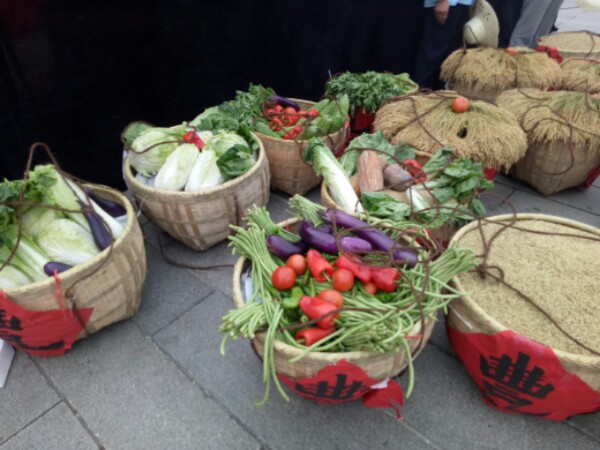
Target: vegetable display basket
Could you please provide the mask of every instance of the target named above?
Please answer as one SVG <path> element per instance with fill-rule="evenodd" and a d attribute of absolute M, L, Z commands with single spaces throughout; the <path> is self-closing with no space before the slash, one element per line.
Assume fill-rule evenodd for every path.
<path fill-rule="evenodd" d="M 145 185 L 137 181 L 127 158 L 124 169 L 126 181 L 140 208 L 156 225 L 176 239 L 195 250 L 202 251 L 226 239 L 230 233 L 229 225 L 242 225 L 246 210 L 253 205 L 264 206 L 268 203 L 269 193 L 270 172 L 264 148 L 260 140 L 255 138 L 259 145 L 257 161 L 246 173 L 221 185 L 195 192 L 177 192 L 163 191 Z"/>
<path fill-rule="evenodd" d="M 524 155 L 527 147 L 526 135 L 512 114 L 490 103 L 476 100 L 470 101 L 469 109 L 465 112 L 459 113 L 453 112 L 451 104 L 458 95 L 453 91 L 435 91 L 400 97 L 390 101 L 378 110 L 374 124 L 374 131 L 382 131 L 386 139 L 394 145 L 406 143 L 425 153 L 433 155 L 443 147 L 451 148 L 458 157 L 463 157 L 482 164 L 484 168 L 508 168 Z"/>
<path fill-rule="evenodd" d="M 256 134 L 264 147 L 267 157 L 271 175 L 271 187 L 292 195 L 297 194 L 304 194 L 321 183 L 322 177 L 316 175 L 311 165 L 302 160 L 302 155 L 309 141 L 301 141 L 287 140 L 271 137 L 260 133 Z M 336 149 L 344 143 L 347 130 L 345 126 L 337 132 L 320 138 L 335 154 Z M 293 99 L 304 111 L 309 109 L 316 103 L 308 101 Z"/>
<path fill-rule="evenodd" d="M 305 382 L 321 375 L 324 369 L 336 367 L 343 377 L 345 368 L 363 371 L 372 380 L 385 381 L 398 375 L 407 367 L 408 362 L 406 352 L 402 351 L 394 353 L 373 353 L 360 351 L 350 352 L 311 352 L 296 362 L 290 362 L 289 360 L 299 355 L 303 350 L 275 340 L 274 347 L 274 358 L 276 370 L 279 377 L 285 377 L 294 382 Z M 233 272 L 233 300 L 236 307 L 241 309 L 246 304 L 241 284 L 241 277 L 251 264 L 246 258 L 240 257 L 235 264 Z M 410 334 L 413 335 L 420 334 L 422 338 L 408 340 L 413 360 L 420 354 L 430 337 L 436 322 L 435 318 L 425 318 L 425 330 L 421 333 L 421 323 L 417 324 Z M 264 352 L 265 332 L 258 332 L 251 343 L 258 357 L 262 360 Z M 294 229 L 298 223 L 298 219 L 290 219 L 284 223 Z M 348 381 L 356 374 L 348 372 Z M 318 402 L 315 398 L 309 397 Z M 298 393 L 302 393 L 294 389 Z"/>
<path fill-rule="evenodd" d="M 469 293 L 451 303 L 447 319 L 448 331 L 453 348 L 477 384 L 486 403 L 502 411 L 536 416 L 552 420 L 561 420 L 572 415 L 600 410 L 600 349 L 597 330 L 597 273 L 599 266 L 597 256 L 600 249 L 600 229 L 562 218 L 538 214 L 511 214 L 489 218 L 481 228 L 474 222 L 465 226 L 454 236 L 451 245 L 466 246 L 477 251 L 483 248 L 482 235 L 487 243 L 496 234 L 487 263 L 490 267 L 488 274 L 499 274 L 492 267 L 498 267 L 504 272 L 502 278 L 508 286 L 487 275 L 485 279 L 476 273 L 465 273 L 454 278 L 453 283 L 459 291 Z M 582 342 L 596 352 L 589 351 L 580 346 Z M 561 328 L 571 336 L 561 333 Z"/>
<path fill-rule="evenodd" d="M 511 168 L 510 174 L 516 178 L 527 183 L 544 195 L 550 195 L 565 189 L 593 182 L 595 171 L 600 165 L 600 100 L 592 98 L 582 92 L 569 92 L 565 91 L 545 92 L 532 89 L 523 91 L 515 90 L 507 91 L 498 98 L 498 105 L 514 114 L 527 134 L 528 148 L 525 156 Z"/>
<path fill-rule="evenodd" d="M 600 35 L 586 31 L 575 31 L 573 32 L 562 32 L 549 35 L 542 37 L 539 41 L 540 45 L 556 48 L 563 58 L 591 58 L 600 59 Z"/>
<path fill-rule="evenodd" d="M 443 63 L 441 69 L 441 78 L 449 83 L 449 88 L 468 98 L 483 100 L 494 103 L 499 94 L 508 89 L 533 87 L 546 90 L 560 85 L 561 73 L 558 63 L 545 54 L 525 48 L 516 48 L 514 54 L 510 54 L 503 49 L 487 48 L 475 48 L 477 49 L 458 50 L 452 53 Z"/>
<path fill-rule="evenodd" d="M 50 345 L 31 347 L 20 345 L 18 340 L 10 340 L 16 347 L 26 352 L 43 356 L 51 356 L 64 353 L 69 348 L 73 341 L 90 335 L 109 325 L 133 316 L 139 308 L 143 285 L 146 275 L 146 257 L 143 235 L 133 207 L 128 199 L 117 191 L 103 186 L 87 185 L 101 197 L 121 204 L 127 210 L 127 222 L 122 234 L 114 244 L 89 260 L 53 277 L 18 288 L 5 291 L 12 313 L 30 327 L 22 326 L 22 333 L 31 341 L 41 342 L 49 339 Z M 70 323 L 75 334 L 71 336 L 72 341 L 62 339 L 62 333 L 68 333 L 63 329 L 56 330 L 56 327 L 63 328 L 61 320 L 65 321 L 64 329 Z M 57 331 L 61 339 L 56 338 Z M 23 320 L 23 315 L 30 318 Z"/>

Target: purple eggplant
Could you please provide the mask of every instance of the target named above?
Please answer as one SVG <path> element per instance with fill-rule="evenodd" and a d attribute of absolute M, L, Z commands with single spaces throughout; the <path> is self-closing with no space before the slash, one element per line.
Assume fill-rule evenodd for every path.
<path fill-rule="evenodd" d="M 338 210 L 329 209 L 323 213 L 323 217 L 330 223 L 335 222 L 337 226 L 352 230 L 352 232 L 370 243 L 374 249 L 387 252 L 393 249 L 393 254 L 394 260 L 402 262 L 409 267 L 414 267 L 418 261 L 418 255 L 413 250 L 398 246 L 397 242 L 382 232 L 365 222 Z"/>
<path fill-rule="evenodd" d="M 55 273 L 60 273 L 72 268 L 72 266 L 58 262 L 54 261 L 49 261 L 51 262 L 46 263 L 43 268 L 45 273 L 49 276 L 53 276 Z"/>
<path fill-rule="evenodd" d="M 291 242 L 277 235 L 269 235 L 266 240 L 267 241 L 267 245 L 270 251 L 277 256 L 283 259 L 287 259 L 290 256 L 294 254 L 303 254 L 308 250 L 307 245 L 303 241 L 295 242 Z"/>
<path fill-rule="evenodd" d="M 113 239 L 111 234 L 103 222 L 98 214 L 94 211 L 90 211 L 88 210 L 83 213 L 89 225 L 91 230 L 92 236 L 97 247 L 101 250 L 108 248 L 113 243 Z"/>
<path fill-rule="evenodd" d="M 273 95 L 268 97 L 268 103 L 272 104 L 276 104 L 280 105 L 285 108 L 286 107 L 292 107 L 294 110 L 299 111 L 300 107 L 297 103 L 292 100 L 285 97 L 276 95 Z"/>
<path fill-rule="evenodd" d="M 322 232 L 330 234 L 334 233 L 333 232 L 333 227 L 329 224 L 325 224 L 316 228 L 316 230 Z"/>
<path fill-rule="evenodd" d="M 86 192 L 89 197 L 101 208 L 106 212 L 113 217 L 118 217 L 126 215 L 126 211 L 124 207 L 120 204 L 106 199 L 99 196 L 91 189 L 87 189 Z"/>
<path fill-rule="evenodd" d="M 299 226 L 299 233 L 303 240 L 310 246 L 322 252 L 333 254 L 338 254 L 339 251 L 335 235 L 322 232 L 314 228 L 313 224 L 308 221 L 302 221 Z M 365 240 L 355 237 L 344 236 L 340 238 L 340 245 L 343 250 L 351 252 L 358 251 L 368 251 L 372 250 L 372 246 Z"/>

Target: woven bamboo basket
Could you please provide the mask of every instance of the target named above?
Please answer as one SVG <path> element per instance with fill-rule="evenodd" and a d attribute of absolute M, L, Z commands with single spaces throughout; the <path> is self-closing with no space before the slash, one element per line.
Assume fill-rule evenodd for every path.
<path fill-rule="evenodd" d="M 289 360 L 299 355 L 302 350 L 276 340 L 274 344 L 274 352 L 275 366 L 278 374 L 284 375 L 294 380 L 314 377 L 324 367 L 335 364 L 342 359 L 363 369 L 370 378 L 382 380 L 396 376 L 406 368 L 408 363 L 405 350 L 395 353 L 345 352 L 332 353 L 326 352 L 312 352 L 296 362 L 290 364 Z M 246 304 L 242 292 L 240 280 L 243 273 L 250 265 L 250 261 L 241 256 L 235 264 L 233 274 L 233 300 L 236 307 L 241 308 Z M 412 353 L 413 360 L 420 354 L 432 333 L 436 320 L 432 318 L 425 318 L 425 328 L 422 339 L 412 339 L 408 340 Z M 259 358 L 263 359 L 264 349 L 264 332 L 256 334 L 252 344 Z M 293 229 L 298 222 L 297 218 L 286 222 Z M 420 333 L 420 324 L 417 324 L 410 334 Z"/>
<path fill-rule="evenodd" d="M 481 100 L 494 103 L 496 99 L 504 90 L 516 88 L 526 88 L 530 87 L 544 89 L 556 88 L 560 82 L 560 68 L 557 62 L 553 60 L 543 53 L 536 52 L 527 48 L 516 48 L 516 55 L 506 53 L 504 49 L 486 48 L 476 48 L 454 51 L 443 63 L 441 69 L 441 78 L 448 83 L 449 88 L 470 99 Z"/>
<path fill-rule="evenodd" d="M 267 157 L 271 175 L 271 187 L 292 195 L 297 194 L 304 194 L 321 183 L 322 177 L 316 175 L 312 166 L 301 159 L 302 155 L 309 141 L 300 141 L 286 140 L 272 137 L 259 133 L 255 133 L 264 146 Z M 347 130 L 345 127 L 339 131 L 321 138 L 326 145 L 335 153 L 336 149 L 344 143 Z M 293 99 L 304 111 L 309 109 L 316 103 L 304 100 Z"/>
<path fill-rule="evenodd" d="M 571 32 L 564 32 L 548 35 L 541 38 L 538 43 L 545 46 L 557 48 L 563 58 L 591 58 L 600 59 L 600 35 L 587 31 L 575 31 Z"/>
<path fill-rule="evenodd" d="M 479 290 L 465 289 L 459 275 L 452 280 L 458 290 L 464 292 L 470 291 L 469 294 L 453 301 L 449 308 L 447 322 L 449 326 L 463 333 L 480 333 L 491 335 L 510 329 L 506 324 L 501 323 L 478 304 L 477 299 L 486 295 L 487 289 L 483 287 Z M 600 357 L 574 353 L 552 348 L 565 370 L 576 375 L 595 391 L 600 393 Z M 545 222 L 567 226 L 572 229 L 587 232 L 600 237 L 600 229 L 567 219 L 539 214 L 508 214 L 489 218 L 495 223 L 512 223 L 515 218 L 517 219 L 516 225 L 521 225 L 528 222 Z M 465 226 L 453 237 L 451 245 L 459 243 L 467 233 L 477 230 L 478 224 L 474 222 Z M 545 266 L 544 261 L 527 261 L 529 270 L 543 270 Z M 556 295 L 551 291 L 544 291 L 543 296 Z M 597 280 L 586 280 L 590 283 L 594 284 Z M 518 340 L 514 340 L 514 345 L 518 347 Z M 587 281 L 581 280 L 582 284 Z M 583 310 L 580 314 L 585 314 Z"/>
<path fill-rule="evenodd" d="M 146 257 L 143 235 L 133 207 L 127 198 L 119 192 L 103 186 L 89 185 L 99 196 L 118 203 L 125 207 L 127 214 L 127 222 L 122 234 L 113 245 L 112 250 L 108 248 L 88 261 L 60 274 L 59 286 L 68 299 L 75 298 L 76 309 L 93 308 L 93 312 L 78 339 L 94 333 L 109 325 L 133 316 L 139 308 L 143 285 L 146 275 Z M 60 305 L 58 301 L 53 277 L 18 288 L 5 291 L 10 300 L 25 309 L 35 311 L 47 311 L 59 309 Z"/>
<path fill-rule="evenodd" d="M 548 196 L 565 189 L 581 185 L 585 183 L 589 173 L 600 165 L 600 107 L 595 111 L 588 109 L 585 93 L 559 91 L 553 92 L 544 92 L 531 89 L 522 91 L 514 90 L 507 91 L 498 98 L 498 105 L 515 115 L 527 133 L 528 146 L 525 156 L 512 166 L 509 173 L 516 178 L 529 184 L 542 194 Z M 558 111 L 557 107 L 551 103 L 555 96 L 566 95 L 575 98 L 575 103 L 563 112 Z M 589 99 L 590 102 L 596 102 L 600 104 L 597 100 Z"/>
<path fill-rule="evenodd" d="M 136 180 L 127 158 L 124 169 L 126 181 L 138 204 L 146 216 L 162 229 L 179 241 L 197 251 L 202 251 L 226 239 L 230 233 L 229 225 L 243 225 L 246 210 L 254 205 L 261 207 L 268 203 L 270 174 L 269 167 L 262 143 L 255 137 L 259 145 L 258 157 L 254 166 L 243 175 L 218 186 L 195 192 L 176 192 L 162 191 L 145 185 Z"/>

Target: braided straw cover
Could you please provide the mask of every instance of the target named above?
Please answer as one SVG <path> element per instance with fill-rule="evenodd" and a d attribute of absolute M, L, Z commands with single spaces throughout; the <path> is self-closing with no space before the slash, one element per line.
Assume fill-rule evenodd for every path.
<path fill-rule="evenodd" d="M 489 315 L 472 299 L 478 294 L 475 292 L 455 300 L 450 305 L 447 321 L 448 325 L 463 333 L 474 333 L 493 334 L 510 329 Z M 575 374 L 596 391 L 600 393 L 600 356 L 580 355 L 559 350 L 553 349 L 565 370 Z M 555 223 L 586 231 L 600 236 L 600 230 L 596 228 L 567 219 L 540 214 L 517 214 L 517 220 L 526 220 L 544 221 Z M 464 235 L 478 226 L 478 222 L 472 222 L 459 230 L 452 240 L 451 244 L 459 242 Z M 492 217 L 488 219 L 497 222 L 511 222 L 514 217 L 511 213 Z M 466 292 L 460 281 L 460 276 L 456 276 L 452 281 L 458 291 Z M 469 323 L 471 327 L 466 326 L 465 321 Z"/>
<path fill-rule="evenodd" d="M 345 352 L 332 353 L 326 352 L 311 352 L 294 364 L 288 361 L 303 351 L 275 339 L 274 348 L 274 356 L 277 373 L 284 375 L 292 379 L 300 379 L 313 377 L 324 367 L 335 364 L 342 359 L 363 369 L 369 377 L 383 380 L 397 375 L 408 366 L 405 351 L 393 353 Z M 240 284 L 241 275 L 249 265 L 249 261 L 245 257 L 240 257 L 234 266 L 233 279 L 233 298 L 236 308 L 244 307 L 245 303 Z M 419 355 L 432 333 L 436 320 L 432 318 L 426 318 L 424 335 L 423 339 L 413 339 L 407 340 L 413 353 L 413 360 Z M 257 354 L 262 360 L 264 352 L 264 333 L 257 333 L 252 343 Z M 420 333 L 420 323 L 409 334 L 414 335 Z M 298 223 L 297 219 L 287 220 L 287 224 L 293 227 Z"/>
<path fill-rule="evenodd" d="M 128 219 L 124 231 L 113 245 L 112 250 L 108 248 L 88 261 L 73 268 L 59 275 L 59 285 L 65 298 L 65 307 L 69 309 L 74 296 L 76 309 L 89 308 L 95 309 L 79 338 L 80 339 L 113 323 L 133 316 L 139 308 L 147 264 L 143 235 L 133 207 L 128 199 L 119 192 L 103 186 L 89 185 L 100 196 L 123 205 L 126 209 Z M 50 277 L 45 280 L 36 282 L 16 289 L 6 290 L 9 299 L 23 308 L 36 311 L 56 310 L 60 307 L 55 290 L 54 279 Z"/>
<path fill-rule="evenodd" d="M 254 205 L 262 207 L 268 204 L 270 172 L 264 149 L 260 141 L 255 138 L 259 144 L 258 158 L 255 164 L 244 174 L 221 185 L 195 192 L 173 192 L 160 190 L 144 185 L 134 178 L 128 158 L 125 163 L 125 177 L 129 187 L 145 215 L 159 227 L 179 241 L 197 251 L 202 251 L 226 239 L 230 234 L 229 224 L 241 226 L 247 209 Z"/>
<path fill-rule="evenodd" d="M 297 194 L 304 194 L 321 183 L 322 177 L 315 174 L 312 165 L 302 160 L 302 154 L 307 146 L 309 141 L 294 141 L 271 137 L 260 133 L 256 133 L 263 145 L 268 159 L 271 176 L 271 187 L 292 195 Z M 321 138 L 326 145 L 335 153 L 336 148 L 343 143 L 346 131 L 345 127 L 339 131 Z M 303 100 L 293 99 L 304 111 L 309 109 L 316 103 Z"/>

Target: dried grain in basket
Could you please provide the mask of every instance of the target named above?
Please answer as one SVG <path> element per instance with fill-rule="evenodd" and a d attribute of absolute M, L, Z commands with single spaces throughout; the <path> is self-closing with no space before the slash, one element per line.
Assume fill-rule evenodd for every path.
<path fill-rule="evenodd" d="M 271 187 L 292 195 L 297 194 L 304 194 L 321 183 L 322 177 L 315 174 L 312 165 L 302 160 L 302 154 L 308 144 L 308 141 L 302 141 L 286 140 L 265 135 L 260 133 L 255 133 L 263 145 L 266 153 L 271 175 Z M 335 153 L 337 147 L 342 145 L 345 139 L 346 126 L 339 131 L 321 138 L 326 145 Z M 304 111 L 309 109 L 316 103 L 304 100 L 293 99 Z"/>
<path fill-rule="evenodd" d="M 585 287 L 589 285 L 593 296 L 596 278 L 593 267 L 587 271 L 587 279 L 570 275 L 561 279 L 564 274 L 564 265 L 569 263 L 568 254 L 575 238 L 539 234 L 539 232 L 576 234 L 586 236 L 593 240 L 580 240 L 582 246 L 600 246 L 600 230 L 596 228 L 567 219 L 539 214 L 508 214 L 490 218 L 483 226 L 484 242 L 489 242 L 491 236 L 498 232 L 490 251 L 488 264 L 499 267 L 504 272 L 502 278 L 509 284 L 523 293 L 544 310 L 565 330 L 577 335 L 581 339 L 582 333 L 595 333 L 597 323 L 588 317 L 586 326 L 587 311 L 584 306 L 574 312 L 570 305 L 579 305 L 587 299 L 593 301 Z M 570 339 L 563 335 L 555 325 L 527 301 L 505 286 L 490 279 L 481 279 L 477 274 L 464 274 L 454 278 L 453 282 L 458 291 L 470 293 L 454 301 L 449 308 L 448 320 L 449 332 L 474 335 L 478 333 L 492 337 L 509 329 L 551 348 L 565 370 L 575 375 L 600 395 L 600 356 L 587 352 Z M 461 229 L 453 238 L 451 245 L 462 245 L 474 248 L 476 252 L 482 249 L 482 233 L 477 222 L 472 222 Z M 520 339 L 511 339 L 507 351 L 519 352 L 521 343 Z M 537 359 L 536 363 L 542 371 L 551 372 L 544 364 L 551 362 Z M 466 355 L 474 349 L 455 346 L 455 351 Z M 597 257 L 593 261 L 585 260 L 580 263 L 598 266 Z M 510 248 L 508 252 L 493 251 L 495 246 Z M 581 252 L 569 255 L 575 260 L 581 261 Z M 520 228 L 499 230 L 512 224 Z M 579 292 L 573 292 L 573 285 L 581 285 Z M 540 248 L 539 240 L 544 240 L 544 249 Z M 556 239 L 564 239 L 562 247 Z M 517 264 L 516 259 L 528 259 Z M 534 230 L 533 234 L 522 230 Z M 555 268 L 559 272 L 558 277 L 554 273 Z M 504 316 L 501 322 L 497 315 Z M 554 343 L 542 342 L 551 339 Z M 561 389 L 569 389 L 562 384 Z M 566 307 L 568 311 L 560 312 Z M 490 310 L 495 308 L 493 315 Z M 600 396 L 598 406 L 600 410 Z"/>
<path fill-rule="evenodd" d="M 99 196 L 123 205 L 127 212 L 127 221 L 121 236 L 114 242 L 112 249 L 108 248 L 88 261 L 64 272 L 59 275 L 59 287 L 65 299 L 64 304 L 68 309 L 73 301 L 74 311 L 89 308 L 93 309 L 90 319 L 84 326 L 79 338 L 92 334 L 113 323 L 133 316 L 139 308 L 143 285 L 146 275 L 146 257 L 143 235 L 133 207 L 127 198 L 117 191 L 103 186 L 89 185 Z M 25 309 L 33 311 L 48 311 L 60 309 L 54 278 L 49 278 L 19 288 L 7 290 L 6 294 L 10 300 Z"/>
<path fill-rule="evenodd" d="M 259 145 L 257 161 L 246 173 L 221 185 L 195 192 L 177 192 L 165 191 L 144 185 L 135 179 L 129 160 L 125 160 L 125 177 L 128 185 L 142 211 L 159 227 L 175 238 L 197 251 L 205 250 L 227 238 L 230 233 L 229 225 L 243 225 L 243 220 L 247 209 L 254 205 L 261 207 L 268 203 L 269 193 L 270 172 L 264 148 L 260 140 L 255 137 Z"/>
<path fill-rule="evenodd" d="M 302 350 L 276 340 L 274 346 L 274 353 L 275 365 L 277 373 L 295 380 L 313 377 L 323 368 L 337 363 L 343 360 L 361 368 L 371 378 L 382 380 L 396 376 L 405 369 L 408 363 L 405 350 L 395 353 L 346 352 L 340 353 L 316 352 L 311 352 L 296 362 L 290 363 L 289 360 L 301 354 Z M 235 264 L 233 274 L 233 298 L 236 308 L 242 308 L 246 305 L 241 286 L 241 277 L 245 270 L 249 267 L 250 263 L 246 258 L 242 257 Z M 425 329 L 422 339 L 411 339 L 407 341 L 413 353 L 412 359 L 416 358 L 423 349 L 433 330 L 436 320 L 431 318 L 425 318 Z M 264 331 L 256 334 L 252 344 L 258 356 L 262 359 L 264 351 Z M 286 221 L 285 225 L 293 227 L 298 223 L 297 219 Z M 411 334 L 420 334 L 420 324 L 418 324 Z"/>
<path fill-rule="evenodd" d="M 589 92 L 593 93 L 600 92 L 600 60 L 581 58 L 569 58 L 561 64 L 562 76 L 562 90 L 571 90 Z"/>
<path fill-rule="evenodd" d="M 529 184 L 544 195 L 550 195 L 559 191 L 584 184 L 592 171 L 600 165 L 600 101 L 592 98 L 581 92 L 569 92 L 565 91 L 545 92 L 533 89 L 505 91 L 498 99 L 499 106 L 514 114 L 527 134 L 528 148 L 524 157 L 511 167 L 510 175 Z"/>
<path fill-rule="evenodd" d="M 549 35 L 540 38 L 539 44 L 557 49 L 563 58 L 593 58 L 600 59 L 600 35 L 587 31 L 573 31 L 571 32 L 562 32 Z"/>

